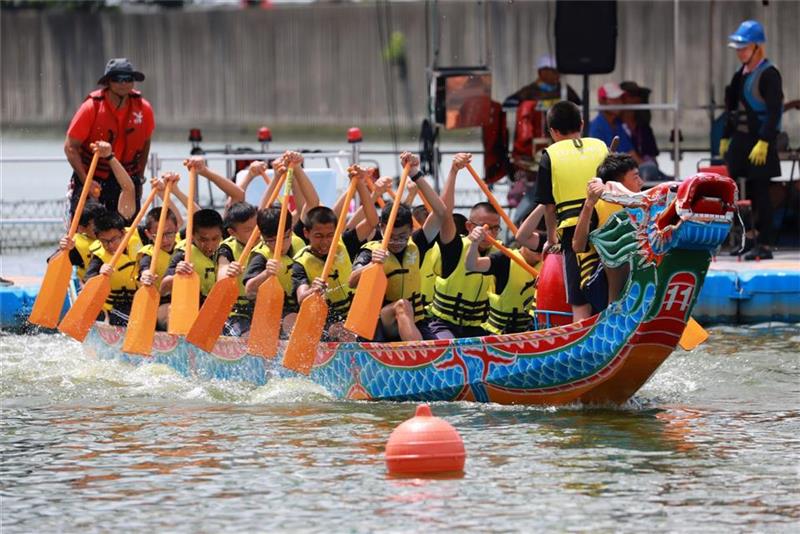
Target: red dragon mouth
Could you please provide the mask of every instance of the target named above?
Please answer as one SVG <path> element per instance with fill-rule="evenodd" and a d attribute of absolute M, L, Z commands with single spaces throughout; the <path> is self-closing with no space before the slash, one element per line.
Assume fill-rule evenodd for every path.
<path fill-rule="evenodd" d="M 699 173 L 679 183 L 677 191 L 677 196 L 674 201 L 657 219 L 657 226 L 661 229 L 674 225 L 681 221 L 710 222 L 731 222 L 734 216 L 738 192 L 736 184 L 731 178 L 712 173 Z"/>

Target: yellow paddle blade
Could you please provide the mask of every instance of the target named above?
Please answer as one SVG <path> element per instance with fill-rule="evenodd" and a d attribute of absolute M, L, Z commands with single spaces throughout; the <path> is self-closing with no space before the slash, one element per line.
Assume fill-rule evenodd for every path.
<path fill-rule="evenodd" d="M 159 292 L 153 286 L 141 286 L 135 293 L 123 345 L 123 352 L 149 356 L 152 350 L 155 329 L 160 298 Z"/>
<path fill-rule="evenodd" d="M 281 326 L 282 312 L 285 296 L 284 290 L 275 276 L 271 276 L 258 288 L 248 342 L 248 352 L 252 354 L 270 358 L 275 356 L 277 352 Z"/>
<path fill-rule="evenodd" d="M 239 295 L 238 282 L 236 277 L 221 279 L 215 284 L 204 302 L 195 321 L 186 336 L 186 340 L 207 352 L 211 352 L 217 340 L 221 334 L 225 323 Z"/>
<path fill-rule="evenodd" d="M 58 323 L 65 299 L 72 271 L 72 267 L 67 251 L 60 250 L 49 261 L 43 281 L 29 318 L 30 322 L 46 328 L 55 328 Z"/>
<path fill-rule="evenodd" d="M 189 331 L 197 316 L 199 308 L 200 286 L 200 280 L 196 272 L 189 275 L 175 275 L 171 293 L 171 302 L 168 320 L 168 333 L 176 335 L 186 335 Z"/>
<path fill-rule="evenodd" d="M 704 342 L 709 338 L 709 334 L 697 321 L 690 317 L 679 341 L 679 344 L 683 349 L 688 351 L 693 349 Z"/>
<path fill-rule="evenodd" d="M 111 289 L 110 276 L 98 275 L 88 280 L 72 306 L 59 325 L 58 330 L 65 334 L 70 336 L 82 343 L 102 309 Z"/>
<path fill-rule="evenodd" d="M 388 282 L 382 264 L 372 263 L 364 269 L 359 279 L 358 286 L 345 323 L 345 328 L 370 341 L 374 337 Z"/>
<path fill-rule="evenodd" d="M 323 296 L 315 292 L 301 303 L 300 309 L 284 354 L 283 366 L 308 376 L 315 360 L 318 346 L 323 332 L 328 312 L 328 306 Z"/>

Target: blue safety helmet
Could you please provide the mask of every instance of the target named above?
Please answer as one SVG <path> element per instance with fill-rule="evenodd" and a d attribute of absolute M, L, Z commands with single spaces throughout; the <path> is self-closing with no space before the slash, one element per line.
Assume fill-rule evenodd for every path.
<path fill-rule="evenodd" d="M 748 20 L 741 23 L 737 30 L 729 36 L 729 47 L 738 49 L 743 48 L 751 44 L 760 44 L 766 41 L 765 33 L 762 25 L 758 22 L 754 20 Z"/>

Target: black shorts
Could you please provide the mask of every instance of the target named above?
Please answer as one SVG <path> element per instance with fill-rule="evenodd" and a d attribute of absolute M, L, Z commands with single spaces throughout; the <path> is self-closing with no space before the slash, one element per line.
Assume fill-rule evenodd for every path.
<path fill-rule="evenodd" d="M 574 235 L 575 227 L 564 228 L 560 240 L 563 255 L 564 275 L 564 285 L 565 283 L 567 302 L 571 305 L 578 306 L 588 304 L 580 285 L 580 270 L 576 254 L 572 248 L 572 240 Z"/>
<path fill-rule="evenodd" d="M 608 282 L 605 270 L 601 263 L 591 277 L 583 287 L 582 291 L 585 299 L 591 304 L 594 314 L 601 313 L 608 305 Z"/>
<path fill-rule="evenodd" d="M 110 211 L 118 211 L 118 205 L 121 188 L 112 174 L 107 179 L 101 180 L 94 180 L 101 186 L 101 190 L 98 202 L 104 205 Z M 82 185 L 78 180 L 77 175 L 73 173 L 70 185 L 70 218 L 74 215 L 74 211 L 76 207 L 82 191 Z M 139 210 L 141 202 L 143 177 L 139 176 L 131 176 L 134 185 L 136 203 L 135 210 L 137 214 Z"/>

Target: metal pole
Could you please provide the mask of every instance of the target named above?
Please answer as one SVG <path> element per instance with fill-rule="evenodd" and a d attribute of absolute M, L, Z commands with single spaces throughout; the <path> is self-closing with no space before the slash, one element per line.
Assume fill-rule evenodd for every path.
<path fill-rule="evenodd" d="M 674 0 L 673 11 L 674 26 L 673 51 L 673 87 L 675 111 L 673 113 L 673 123 L 674 141 L 673 145 L 674 177 L 676 180 L 680 180 L 680 132 L 679 128 L 680 106 L 680 85 L 678 67 L 679 40 L 680 35 L 679 28 L 679 0 Z"/>

